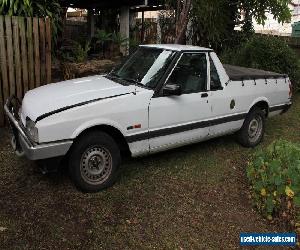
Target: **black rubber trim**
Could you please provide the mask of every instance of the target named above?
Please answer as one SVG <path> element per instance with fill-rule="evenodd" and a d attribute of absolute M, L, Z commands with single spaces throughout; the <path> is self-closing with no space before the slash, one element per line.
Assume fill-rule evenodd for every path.
<path fill-rule="evenodd" d="M 217 125 L 230 122 L 242 120 L 246 118 L 247 114 L 248 113 L 241 113 L 243 114 L 239 114 L 221 118 L 213 119 L 215 120 L 202 121 L 190 124 L 183 125 L 175 127 L 162 129 L 154 131 L 151 131 L 134 135 L 130 136 L 127 136 L 126 139 L 128 143 L 133 143 L 133 142 L 145 140 L 157 137 L 165 136 L 178 133 L 201 128 L 204 128 Z"/>
<path fill-rule="evenodd" d="M 165 72 L 161 78 L 156 86 L 155 91 L 154 89 L 154 94 L 152 98 L 160 97 L 164 96 L 162 94 L 162 89 L 169 75 L 172 71 L 175 66 L 181 55 L 181 53 L 180 52 L 176 52 L 174 51 L 173 59 L 171 61 Z"/>
<path fill-rule="evenodd" d="M 200 49 L 198 50 L 182 50 L 178 52 L 185 53 L 211 53 L 215 51 L 211 49 Z"/>
<path fill-rule="evenodd" d="M 118 97 L 126 95 L 133 93 L 131 92 L 129 93 L 128 93 L 117 95 L 112 96 L 108 97 L 95 99 L 87 101 L 72 105 L 61 108 L 44 114 L 38 117 L 35 122 L 41 121 L 43 119 L 52 115 L 77 107 L 82 106 L 95 102 L 107 99 Z"/>
<path fill-rule="evenodd" d="M 283 109 L 281 113 L 282 114 L 286 113 L 290 108 L 291 108 L 292 104 L 287 104 Z"/>
<path fill-rule="evenodd" d="M 282 110 L 286 112 L 291 106 L 291 104 L 284 104 L 282 105 L 274 106 L 269 108 L 269 112 L 279 111 Z"/>
<path fill-rule="evenodd" d="M 155 98 L 164 97 L 163 93 L 162 92 L 163 86 L 165 85 L 170 73 L 174 70 L 175 66 L 180 58 L 182 54 L 191 53 L 210 53 L 215 52 L 211 49 L 205 49 L 201 50 L 186 50 L 176 51 L 176 53 L 172 61 L 169 66 L 164 75 L 161 79 L 155 90 L 155 92 L 152 98 Z M 207 91 L 202 91 L 204 92 L 208 91 L 206 90 Z"/>

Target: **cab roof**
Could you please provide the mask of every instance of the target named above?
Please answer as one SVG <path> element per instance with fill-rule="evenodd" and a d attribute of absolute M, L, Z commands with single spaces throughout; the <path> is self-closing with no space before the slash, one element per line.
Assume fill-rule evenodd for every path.
<path fill-rule="evenodd" d="M 151 44 L 147 45 L 140 45 L 140 47 L 144 47 L 153 48 L 163 49 L 177 51 L 213 51 L 212 49 L 203 47 L 188 45 L 170 44 Z"/>

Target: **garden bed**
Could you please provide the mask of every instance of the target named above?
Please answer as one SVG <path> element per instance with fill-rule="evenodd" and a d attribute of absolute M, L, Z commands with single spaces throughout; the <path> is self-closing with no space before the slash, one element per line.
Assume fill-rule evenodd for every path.
<path fill-rule="evenodd" d="M 87 60 L 86 62 L 80 63 L 65 62 L 55 61 L 55 62 L 52 68 L 53 82 L 56 82 L 66 80 L 83 77 L 88 76 L 101 74 L 110 72 L 113 68 L 119 61 L 121 59 L 117 58 L 113 58 L 115 59 L 95 59 Z"/>

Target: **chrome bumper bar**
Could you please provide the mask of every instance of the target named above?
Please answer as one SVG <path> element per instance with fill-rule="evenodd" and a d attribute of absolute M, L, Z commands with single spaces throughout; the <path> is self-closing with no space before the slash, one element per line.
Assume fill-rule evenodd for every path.
<path fill-rule="evenodd" d="M 34 142 L 28 137 L 24 127 L 19 120 L 17 116 L 15 108 L 11 101 L 16 100 L 20 103 L 16 97 L 10 97 L 6 102 L 4 109 L 8 119 L 12 136 L 11 145 L 12 143 L 13 148 L 18 156 L 22 156 L 25 155 L 28 159 L 33 160 L 38 160 L 52 158 L 65 155 L 68 151 L 72 145 L 73 141 L 69 140 L 65 141 L 47 143 L 39 144 Z"/>

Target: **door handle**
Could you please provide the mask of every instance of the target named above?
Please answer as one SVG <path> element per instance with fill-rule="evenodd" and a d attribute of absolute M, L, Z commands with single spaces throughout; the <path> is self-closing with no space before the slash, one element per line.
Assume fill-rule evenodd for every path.
<path fill-rule="evenodd" d="M 201 98 L 207 98 L 208 97 L 208 93 L 203 93 L 202 95 L 201 93 Z"/>

